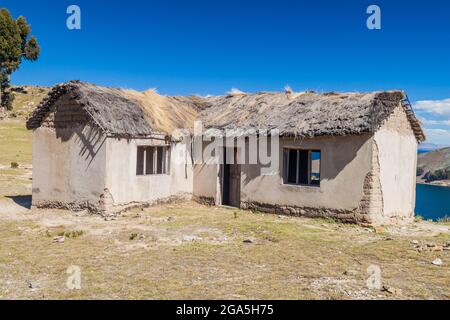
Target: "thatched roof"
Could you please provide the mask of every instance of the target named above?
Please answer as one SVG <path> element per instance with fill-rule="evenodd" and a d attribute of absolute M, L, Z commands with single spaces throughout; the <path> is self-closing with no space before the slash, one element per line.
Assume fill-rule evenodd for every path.
<path fill-rule="evenodd" d="M 78 105 L 90 115 L 92 123 L 111 136 L 124 137 L 144 137 L 153 135 L 170 133 L 176 128 L 184 128 L 187 123 L 193 123 L 198 114 L 192 107 L 185 103 L 180 103 L 178 98 L 161 96 L 151 90 L 140 92 L 129 90 L 103 87 L 77 81 L 72 81 L 54 86 L 48 95 L 34 111 L 26 124 L 28 129 L 34 129 L 40 126 L 42 122 L 50 111 L 52 106 L 64 95 L 69 95 L 74 104 Z"/>
<path fill-rule="evenodd" d="M 402 105 L 406 113 L 417 139 L 421 142 L 425 138 L 419 122 L 406 100 L 406 95 L 400 91 L 385 91 L 362 94 L 358 93 L 333 93 L 317 94 L 313 92 L 299 93 L 267 93 L 245 94 L 210 97 L 205 99 L 209 106 L 199 114 L 208 127 L 227 129 L 278 129 L 281 135 L 291 135 L 307 137 L 330 135 L 334 136 L 351 135 L 365 133 L 372 133 L 378 130 L 395 108 Z"/>
<path fill-rule="evenodd" d="M 67 94 L 91 116 L 93 123 L 110 135 L 128 137 L 139 137 L 162 133 L 171 133 L 176 128 L 192 128 L 195 119 L 201 120 L 206 128 L 229 129 L 248 129 L 263 130 L 278 129 L 282 135 L 291 135 L 307 137 L 332 135 L 336 136 L 362 134 L 375 132 L 393 111 L 397 107 L 402 104 L 418 141 L 423 141 L 425 137 L 418 121 L 406 100 L 406 95 L 400 91 L 388 91 L 368 93 L 328 93 L 322 94 L 310 93 L 293 93 L 289 91 L 282 93 L 257 93 L 253 94 L 231 93 L 226 96 L 198 97 L 173 97 L 160 95 L 153 91 L 139 92 L 130 90 L 107 88 L 76 81 L 72 81 L 54 87 L 46 98 L 37 108 L 27 122 L 27 129 L 34 129 L 39 127 L 55 102 L 63 95 Z"/>

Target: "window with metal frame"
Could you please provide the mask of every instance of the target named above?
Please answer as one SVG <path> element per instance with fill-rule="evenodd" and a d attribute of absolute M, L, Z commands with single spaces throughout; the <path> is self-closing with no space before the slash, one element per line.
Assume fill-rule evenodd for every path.
<path fill-rule="evenodd" d="M 301 185 L 320 186 L 320 173 L 321 151 L 317 150 L 311 150 L 291 148 L 285 148 L 283 151 L 283 183 L 286 184 Z"/>

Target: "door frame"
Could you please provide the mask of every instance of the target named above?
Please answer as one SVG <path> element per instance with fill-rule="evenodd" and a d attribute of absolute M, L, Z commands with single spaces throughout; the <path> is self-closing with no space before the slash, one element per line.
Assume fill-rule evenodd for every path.
<path fill-rule="evenodd" d="M 242 172 L 241 169 L 241 165 L 236 163 L 237 162 L 239 149 L 236 147 L 232 148 L 228 148 L 224 147 L 222 150 L 222 162 L 220 165 L 219 173 L 220 197 L 220 204 L 224 206 L 229 206 L 238 208 L 240 207 L 241 193 L 241 176 Z M 237 205 L 231 204 L 231 189 L 232 183 L 231 183 L 233 168 L 240 172 L 238 173 L 239 177 L 237 185 L 234 191 L 237 201 Z M 233 150 L 234 156 L 234 164 L 226 164 L 227 150 Z M 228 193 L 228 197 L 225 197 L 226 187 Z M 228 179 L 224 176 L 228 173 Z M 225 186 L 225 180 L 229 181 Z"/>

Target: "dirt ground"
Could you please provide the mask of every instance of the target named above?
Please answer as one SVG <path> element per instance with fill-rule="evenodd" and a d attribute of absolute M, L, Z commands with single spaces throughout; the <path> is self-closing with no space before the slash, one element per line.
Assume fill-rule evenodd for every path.
<path fill-rule="evenodd" d="M 111 221 L 83 212 L 30 209 L 31 177 L 31 136 L 19 121 L 0 122 L 0 299 L 267 299 L 450 299 L 450 224 L 423 221 L 404 227 L 367 228 L 320 219 L 295 218 L 220 207 L 209 207 L 190 202 L 164 205 L 142 210 L 134 209 Z M 67 283 L 75 269 L 80 271 L 80 289 L 69 290 Z M 382 289 L 373 288 L 379 278 Z M 17 162 L 18 168 L 11 168 L 11 162 Z"/>
<path fill-rule="evenodd" d="M 450 299 L 449 226 L 423 222 L 404 228 L 389 228 L 376 230 L 317 219 L 295 218 L 231 209 L 208 207 L 193 203 L 170 204 L 142 210 L 133 210 L 111 221 L 83 212 L 76 213 L 60 210 L 29 210 L 29 196 L 0 199 L 0 299 L 7 299 L 119 299 L 388 299 Z M 69 290 L 66 285 L 68 277 L 67 268 L 74 265 L 80 268 L 81 290 Z M 370 266 L 380 267 L 383 290 L 369 289 L 366 283 L 370 277 Z M 439 257 L 443 265 L 433 264 Z"/>

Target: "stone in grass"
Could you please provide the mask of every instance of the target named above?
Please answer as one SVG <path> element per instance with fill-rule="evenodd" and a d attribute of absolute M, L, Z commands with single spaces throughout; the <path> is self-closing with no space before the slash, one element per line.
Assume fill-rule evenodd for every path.
<path fill-rule="evenodd" d="M 349 276 L 357 276 L 359 272 L 356 270 L 347 270 L 342 274 Z"/>
<path fill-rule="evenodd" d="M 132 233 L 129 238 L 130 241 L 134 240 L 138 238 L 138 234 L 136 233 Z"/>
<path fill-rule="evenodd" d="M 56 236 L 58 237 L 54 237 L 53 240 L 54 243 L 63 243 L 65 240 L 65 236 Z"/>
<path fill-rule="evenodd" d="M 186 235 L 187 236 L 183 236 L 183 241 L 191 242 L 194 241 L 201 240 L 201 238 L 196 236 Z"/>
<path fill-rule="evenodd" d="M 386 229 L 382 226 L 375 226 L 374 228 L 374 232 L 377 234 L 381 234 L 386 232 Z"/>
<path fill-rule="evenodd" d="M 244 242 L 242 243 L 250 244 L 254 242 L 250 239 L 246 239 L 242 241 Z"/>
<path fill-rule="evenodd" d="M 34 281 L 32 281 L 28 283 L 28 288 L 32 290 L 33 291 L 37 290 L 40 286 L 38 285 L 40 284 Z"/>
<path fill-rule="evenodd" d="M 438 258 L 432 261 L 433 266 L 434 265 L 439 266 L 443 265 L 443 261 L 439 258 Z"/>
<path fill-rule="evenodd" d="M 394 295 L 400 295 L 402 292 L 402 290 L 400 289 L 388 286 L 383 286 L 382 289 L 382 291 L 384 291 Z"/>
<path fill-rule="evenodd" d="M 429 248 L 431 249 L 429 250 L 434 251 L 443 251 L 444 249 L 444 247 L 439 245 L 435 245 Z"/>

